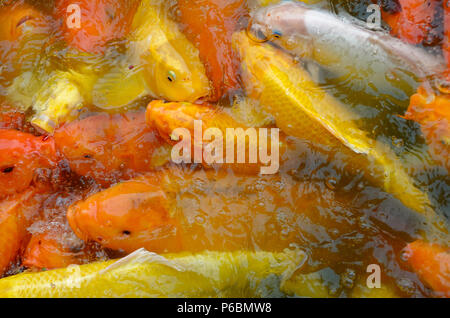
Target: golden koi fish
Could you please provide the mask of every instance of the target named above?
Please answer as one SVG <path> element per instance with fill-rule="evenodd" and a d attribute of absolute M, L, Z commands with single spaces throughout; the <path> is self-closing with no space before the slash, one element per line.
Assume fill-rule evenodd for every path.
<path fill-rule="evenodd" d="M 258 98 L 263 109 L 274 117 L 278 127 L 289 135 L 301 138 L 340 152 L 347 156 L 350 164 L 364 171 L 368 171 L 367 175 L 374 178 L 372 181 L 383 187 L 385 191 L 391 193 L 406 206 L 424 215 L 431 224 L 436 223 L 436 215 L 432 209 L 428 196 L 416 186 L 402 164 L 389 147 L 368 137 L 355 123 L 355 115 L 344 105 L 329 95 L 314 83 L 307 72 L 298 65 L 290 56 L 266 43 L 255 43 L 243 32 L 234 34 L 234 46 L 240 53 L 247 93 L 253 98 Z M 364 154 L 371 164 L 367 165 L 357 154 Z"/>
<path fill-rule="evenodd" d="M 266 297 L 271 296 L 268 284 L 274 284 L 278 289 L 278 293 L 282 295 L 283 286 L 293 275 L 295 271 L 305 260 L 306 256 L 301 250 L 287 250 L 281 253 L 239 251 L 235 252 L 207 252 L 196 254 L 189 253 L 160 255 L 141 249 L 118 261 L 99 262 L 80 266 L 74 265 L 67 268 L 35 273 L 25 273 L 0 280 L 0 297 L 137 297 Z M 288 294 L 295 294 L 295 286 L 299 286 L 299 292 L 302 285 L 290 283 Z"/>
<path fill-rule="evenodd" d="M 119 66 L 113 68 L 95 84 L 93 94 L 93 103 L 100 108 L 109 109 L 125 106 L 137 98 L 147 94 L 153 97 L 171 101 L 188 101 L 193 102 L 199 98 L 209 94 L 209 82 L 205 72 L 205 68 L 200 60 L 198 50 L 187 39 L 179 29 L 175 22 L 171 20 L 162 0 L 146 0 L 141 2 L 132 23 L 132 29 L 127 46 L 126 56 L 119 62 Z"/>

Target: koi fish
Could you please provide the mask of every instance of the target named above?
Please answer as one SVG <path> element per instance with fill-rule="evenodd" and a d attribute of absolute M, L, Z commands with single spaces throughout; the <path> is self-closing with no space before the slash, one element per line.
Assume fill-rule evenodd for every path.
<path fill-rule="evenodd" d="M 0 280 L 0 297 L 121 297 L 234 297 L 238 295 L 242 297 L 268 297 L 272 295 L 279 295 L 280 291 L 291 295 L 302 294 L 302 290 L 299 284 L 287 284 L 294 273 L 306 259 L 306 254 L 299 250 L 287 250 L 281 253 L 239 251 L 233 252 L 206 252 L 198 254 L 187 253 L 160 255 L 141 249 L 123 259 L 77 266 L 36 273 L 25 273 L 5 278 Z M 275 291 L 267 287 L 267 279 L 276 280 Z M 306 276 L 303 286 L 309 282 Z"/>
<path fill-rule="evenodd" d="M 31 188 L 19 194 L 15 194 L 0 202 L 0 277 L 2 276 L 11 264 L 19 256 L 20 252 L 28 237 L 26 229 L 30 224 L 32 217 L 36 215 L 35 199 L 33 197 L 37 192 L 32 188 Z"/>
<path fill-rule="evenodd" d="M 209 82 L 205 72 L 205 68 L 200 60 L 198 51 L 179 29 L 176 23 L 170 18 L 162 0 L 143 0 L 138 8 L 133 20 L 126 53 L 122 60 L 118 61 L 118 66 L 114 67 L 98 80 L 94 87 L 93 94 L 93 102 L 95 106 L 104 109 L 113 109 L 125 106 L 137 98 L 147 95 L 160 99 L 171 101 L 194 101 L 209 94 Z"/>
<path fill-rule="evenodd" d="M 439 95 L 430 94 L 424 88 L 419 88 L 418 92 L 411 97 L 410 101 L 410 105 L 405 115 L 405 119 L 413 120 L 420 123 L 422 131 L 425 136 L 432 157 L 443 165 L 450 171 L 450 96 L 445 94 Z"/>
<path fill-rule="evenodd" d="M 450 297 L 450 254 L 449 249 L 442 246 L 421 241 L 415 241 L 406 246 L 404 255 L 406 260 L 412 268 L 436 293 L 442 297 Z"/>
<path fill-rule="evenodd" d="M 33 270 L 40 269 L 46 269 L 46 270 L 66 267 L 70 265 L 80 265 L 89 263 L 98 260 L 96 254 L 102 251 L 91 244 L 87 244 L 76 237 L 70 229 L 65 227 L 64 223 L 52 221 L 39 231 L 33 233 L 31 238 L 25 249 L 22 258 L 22 265 Z M 32 227 L 36 227 L 34 223 Z"/>
<path fill-rule="evenodd" d="M 249 174 L 232 174 L 221 169 L 217 170 L 192 169 L 175 166 L 170 166 L 131 180 L 119 183 L 70 206 L 67 212 L 68 222 L 75 234 L 84 241 L 93 241 L 111 249 L 131 252 L 143 247 L 155 253 L 188 251 L 199 252 L 206 250 L 225 251 L 262 249 L 268 251 L 281 251 L 292 243 L 300 243 L 300 233 L 304 232 L 301 226 L 304 217 L 313 217 L 317 205 L 326 208 L 333 204 L 333 200 L 319 203 L 313 195 L 301 195 L 306 184 L 290 178 L 283 178 L 282 174 L 256 176 Z M 344 231 L 350 228 L 343 224 L 339 227 Z M 323 227 L 329 227 L 328 221 L 324 220 Z M 287 194 L 296 193 L 293 199 Z"/>
<path fill-rule="evenodd" d="M 188 38 L 199 50 L 201 59 L 205 65 L 207 74 L 212 83 L 213 90 L 211 96 L 207 99 L 212 102 L 216 101 L 229 90 L 234 90 L 239 88 L 238 77 L 239 66 L 236 55 L 231 46 L 231 36 L 236 30 L 239 20 L 247 14 L 246 3 L 242 0 L 194 0 L 178 0 L 177 5 L 180 15 L 180 22 L 185 26 L 184 31 Z"/>
<path fill-rule="evenodd" d="M 0 8 L 0 18 L 2 22 L 0 29 L 0 52 L 1 72 L 16 74 L 22 71 L 32 69 L 36 63 L 42 48 L 42 43 L 48 35 L 52 19 L 22 1 L 17 1 Z"/>
<path fill-rule="evenodd" d="M 144 112 L 130 112 L 122 114 L 104 114 L 93 116 L 64 125 L 55 132 L 54 137 L 56 147 L 68 161 L 72 170 L 82 176 L 89 177 L 106 186 L 121 180 L 130 178 L 138 172 L 146 172 L 157 166 L 164 164 L 169 156 L 165 142 L 161 139 L 156 130 L 146 126 Z"/>
<path fill-rule="evenodd" d="M 130 1 L 104 0 L 97 1 L 81 0 L 60 0 L 56 2 L 56 13 L 58 17 L 62 17 L 61 29 L 69 46 L 76 48 L 84 52 L 96 54 L 102 54 L 106 50 L 107 42 L 126 36 L 130 31 L 132 19 L 136 9 L 138 2 L 134 0 Z M 76 13 L 80 13 L 79 20 L 79 26 L 74 24 L 73 20 Z M 79 12 L 74 10 L 75 5 L 79 10 Z"/>
<path fill-rule="evenodd" d="M 422 43 L 430 33 L 433 28 L 433 21 L 439 1 L 431 0 L 397 0 L 400 7 L 399 12 L 391 13 L 383 11 L 382 18 L 388 23 L 391 28 L 391 34 L 401 39 L 406 42 L 414 45 Z"/>
<path fill-rule="evenodd" d="M 249 28 L 249 34 L 255 34 L 262 33 L 264 40 L 270 40 L 295 55 L 316 62 L 344 81 L 351 83 L 352 87 L 368 91 L 375 95 L 391 96 L 397 99 L 406 99 L 414 93 L 422 81 L 441 73 L 444 69 L 444 63 L 439 57 L 433 56 L 421 49 L 407 44 L 400 40 L 385 34 L 361 28 L 327 12 L 308 8 L 304 4 L 288 1 L 261 9 L 255 12 L 252 17 L 252 22 Z"/>
<path fill-rule="evenodd" d="M 258 156 L 257 150 L 261 152 L 265 147 L 268 155 L 275 156 L 275 153 L 268 152 L 270 149 L 282 156 L 286 150 L 287 145 L 284 136 L 273 136 L 269 132 L 265 138 L 261 138 L 260 134 L 256 131 L 254 138 L 246 138 L 246 132 L 248 128 L 244 123 L 238 121 L 232 111 L 207 105 L 199 105 L 188 103 L 166 103 L 163 101 L 153 101 L 148 105 L 146 116 L 147 123 L 152 127 L 156 128 L 161 136 L 170 144 L 174 145 L 180 142 L 180 136 L 175 137 L 174 132 L 178 129 L 185 129 L 189 131 L 191 155 L 189 161 L 194 163 L 194 157 L 196 152 L 200 152 L 202 165 L 206 168 L 213 166 L 219 166 L 225 169 L 229 167 L 235 172 L 250 173 L 259 173 L 262 167 L 272 163 L 263 163 L 261 155 Z M 205 131 L 211 128 L 219 130 L 223 138 L 217 142 L 224 148 L 220 157 L 210 154 L 209 158 L 204 157 L 206 153 L 203 148 L 203 142 L 198 143 L 195 136 L 200 133 L 202 140 Z M 256 157 L 254 162 L 238 160 L 238 155 L 235 149 L 237 144 L 237 149 L 245 150 L 245 157 L 253 151 Z M 229 141 L 233 141 L 233 158 L 227 158 L 227 154 L 225 150 L 228 146 Z M 197 132 L 195 127 L 195 122 L 202 123 Z M 272 140 L 277 142 L 277 145 L 272 145 Z M 242 134 L 236 129 L 242 129 Z M 271 161 L 281 161 L 278 158 Z M 243 148 L 239 147 L 242 142 Z"/>
<path fill-rule="evenodd" d="M 436 223 L 437 216 L 431 208 L 431 204 L 427 195 L 415 185 L 400 161 L 388 146 L 371 139 L 355 123 L 355 117 L 350 110 L 317 86 L 312 80 L 307 72 L 297 65 L 291 57 L 266 43 L 257 43 L 252 40 L 243 31 L 234 36 L 234 44 L 241 57 L 246 88 L 248 95 L 260 101 L 261 107 L 275 118 L 277 126 L 287 134 L 295 137 L 302 138 L 345 154 L 348 158 L 350 165 L 356 167 L 362 171 L 367 171 L 368 167 L 372 166 L 367 174 L 373 183 L 379 185 L 386 191 L 392 194 L 406 206 L 425 216 L 431 224 Z M 375 165 L 364 163 L 364 158 L 357 154 L 362 154 Z"/>
<path fill-rule="evenodd" d="M 447 1 L 443 1 L 444 11 L 444 38 L 442 46 L 443 46 L 443 51 L 447 64 L 447 68 L 450 69 L 450 5 Z M 450 80 L 450 75 L 448 77 Z"/>

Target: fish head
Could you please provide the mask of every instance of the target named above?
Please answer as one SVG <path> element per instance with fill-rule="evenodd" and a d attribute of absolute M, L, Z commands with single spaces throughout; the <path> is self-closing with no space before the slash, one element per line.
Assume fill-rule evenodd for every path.
<path fill-rule="evenodd" d="M 250 22 L 246 32 L 256 41 L 265 42 L 270 41 L 279 45 L 288 50 L 296 50 L 302 56 L 309 56 L 311 49 L 312 41 L 312 37 L 309 33 L 305 23 L 305 19 L 308 13 L 312 9 L 308 9 L 303 3 L 288 1 L 282 1 L 281 3 L 262 8 L 254 12 L 251 16 Z"/>
<path fill-rule="evenodd" d="M 150 54 L 146 54 L 145 60 L 148 62 L 145 68 L 145 79 L 148 86 L 153 93 L 155 97 L 169 101 L 178 102 L 176 101 L 194 102 L 198 99 L 209 94 L 210 88 L 204 65 L 201 62 L 198 56 L 198 51 L 195 55 L 194 48 L 186 47 L 184 51 L 178 49 L 169 42 L 165 42 Z"/>

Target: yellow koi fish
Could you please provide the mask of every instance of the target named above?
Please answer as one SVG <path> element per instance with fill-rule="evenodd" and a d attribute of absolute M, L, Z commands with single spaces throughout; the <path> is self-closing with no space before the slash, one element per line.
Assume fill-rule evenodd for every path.
<path fill-rule="evenodd" d="M 437 218 L 431 206 L 428 196 L 417 187 L 399 160 L 388 146 L 369 138 L 355 123 L 356 117 L 350 110 L 319 87 L 314 83 L 307 72 L 302 68 L 287 54 L 266 43 L 258 43 L 251 40 L 244 32 L 234 34 L 233 45 L 241 55 L 243 74 L 247 92 L 251 97 L 259 99 L 262 109 L 274 117 L 277 125 L 281 129 L 287 134 L 310 141 L 346 155 L 350 165 L 367 172 L 367 177 L 373 177 L 373 181 L 392 194 L 406 206 L 424 215 L 429 224 L 436 224 Z M 358 154 L 364 154 L 371 164 L 364 163 Z"/>
<path fill-rule="evenodd" d="M 146 0 L 141 2 L 133 20 L 132 29 L 127 46 L 127 51 L 123 59 L 95 84 L 93 92 L 93 104 L 104 109 L 111 109 L 123 106 L 144 95 L 149 95 L 155 98 L 173 101 L 184 101 L 193 102 L 209 93 L 209 82 L 205 72 L 205 68 L 200 60 L 198 50 L 188 41 L 175 22 L 171 20 L 162 0 Z"/>
<path fill-rule="evenodd" d="M 304 252 L 297 250 L 287 250 L 281 253 L 239 251 L 235 252 L 204 252 L 200 254 L 192 254 L 188 253 L 160 255 L 140 249 L 122 259 L 79 266 L 73 265 L 66 268 L 36 273 L 25 273 L 0 280 L 0 297 L 37 297 L 41 298 L 52 297 L 121 297 L 271 297 L 277 289 L 279 297 L 285 292 L 296 294 L 295 286 L 299 286 L 299 292 L 304 287 L 292 282 L 288 283 L 289 291 L 283 291 L 283 286 L 293 275 L 296 270 L 304 263 L 306 256 Z M 321 293 L 315 296 L 323 296 L 321 289 L 316 287 Z"/>

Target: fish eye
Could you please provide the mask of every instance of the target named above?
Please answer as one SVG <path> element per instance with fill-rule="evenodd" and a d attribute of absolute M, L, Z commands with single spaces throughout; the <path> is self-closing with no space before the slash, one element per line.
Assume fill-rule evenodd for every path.
<path fill-rule="evenodd" d="M 281 38 L 282 34 L 280 31 L 273 31 L 273 37 L 277 39 Z"/>
<path fill-rule="evenodd" d="M 167 75 L 167 79 L 171 82 L 175 82 L 176 80 L 176 75 L 174 71 L 169 71 Z"/>
<path fill-rule="evenodd" d="M 27 22 L 27 21 L 35 19 L 31 16 L 25 16 L 23 17 L 17 22 L 16 27 L 17 28 L 21 26 Z"/>

